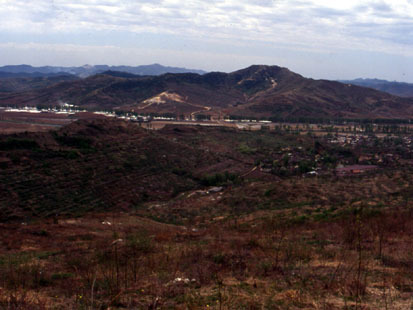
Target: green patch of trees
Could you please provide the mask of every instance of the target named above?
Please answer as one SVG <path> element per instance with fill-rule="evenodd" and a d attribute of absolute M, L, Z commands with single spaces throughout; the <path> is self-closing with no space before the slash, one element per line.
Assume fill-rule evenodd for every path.
<path fill-rule="evenodd" d="M 201 184 L 207 186 L 216 186 L 225 184 L 230 182 L 233 183 L 238 183 L 240 180 L 238 175 L 230 173 L 227 171 L 223 173 L 218 173 L 204 176 L 201 180 Z"/>

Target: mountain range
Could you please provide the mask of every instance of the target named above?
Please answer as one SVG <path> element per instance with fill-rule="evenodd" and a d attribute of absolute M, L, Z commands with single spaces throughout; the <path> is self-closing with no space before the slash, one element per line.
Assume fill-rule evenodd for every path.
<path fill-rule="evenodd" d="M 33 67 L 29 65 L 12 65 L 0 67 L 0 77 L 34 77 L 56 75 L 69 74 L 84 78 L 93 75 L 109 70 L 114 71 L 125 72 L 137 75 L 158 75 L 168 73 L 187 73 L 191 72 L 193 73 L 204 74 L 206 71 L 174 67 L 163 66 L 159 64 L 151 64 L 153 65 L 131 66 L 119 66 L 97 65 L 86 65 L 78 67 L 69 67 L 51 66 Z"/>
<path fill-rule="evenodd" d="M 404 97 L 413 97 L 413 84 L 409 83 L 400 82 L 383 80 L 379 79 L 367 79 L 359 78 L 354 80 L 342 80 L 339 82 L 346 83 L 356 85 L 364 87 L 367 87 L 386 92 L 397 96 Z"/>
<path fill-rule="evenodd" d="M 285 68 L 276 66 L 255 65 L 230 73 L 212 72 L 203 74 L 193 73 L 168 73 L 156 76 L 142 76 L 110 70 L 86 78 L 59 82 L 45 87 L 21 92 L 6 93 L 0 96 L 0 105 L 57 105 L 60 101 L 91 109 L 117 109 L 142 113 L 172 113 L 176 115 L 207 114 L 217 118 L 228 115 L 243 117 L 272 118 L 406 118 L 413 117 L 413 98 L 403 98 L 369 88 L 332 81 L 308 79 Z"/>

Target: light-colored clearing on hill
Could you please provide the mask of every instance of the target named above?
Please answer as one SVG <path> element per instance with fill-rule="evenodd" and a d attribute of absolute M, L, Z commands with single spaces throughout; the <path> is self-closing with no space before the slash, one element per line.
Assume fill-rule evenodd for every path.
<path fill-rule="evenodd" d="M 180 102 L 184 103 L 186 102 L 183 97 L 176 93 L 173 93 L 165 91 L 151 98 L 147 99 L 142 102 L 146 104 L 146 105 L 142 107 L 138 107 L 138 109 L 143 109 L 147 108 L 152 105 L 155 104 L 160 105 L 158 104 L 163 104 L 167 103 L 168 99 L 170 101 Z"/>

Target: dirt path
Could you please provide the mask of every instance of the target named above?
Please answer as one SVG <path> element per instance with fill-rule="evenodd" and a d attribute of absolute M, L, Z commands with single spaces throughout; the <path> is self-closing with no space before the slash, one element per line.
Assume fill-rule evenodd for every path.
<path fill-rule="evenodd" d="M 254 166 L 252 169 L 240 176 L 243 177 L 244 177 L 250 174 L 258 168 L 258 166 Z"/>
<path fill-rule="evenodd" d="M 202 110 L 196 111 L 191 113 L 191 118 L 193 118 L 196 114 L 201 112 L 210 111 L 211 109 L 211 107 L 201 106 L 196 105 L 187 103 L 189 104 L 189 105 L 197 107 L 201 107 L 204 109 Z"/>

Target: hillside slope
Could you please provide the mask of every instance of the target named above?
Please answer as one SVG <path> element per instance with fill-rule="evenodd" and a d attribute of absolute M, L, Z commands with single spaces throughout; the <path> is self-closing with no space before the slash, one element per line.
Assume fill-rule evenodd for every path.
<path fill-rule="evenodd" d="M 68 74 L 52 74 L 48 75 L 38 74 L 26 74 L 10 73 L 3 74 L 0 71 L 0 93 L 6 93 L 21 92 L 35 90 L 40 89 L 51 86 L 60 82 L 73 81 L 79 79 L 76 76 Z"/>
<path fill-rule="evenodd" d="M 34 133 L 26 133 L 0 137 L 0 221 L 60 214 L 80 214 L 94 210 L 130 210 L 149 200 L 169 200 L 180 192 L 200 188 L 203 183 L 202 179 L 205 175 L 228 172 L 243 172 L 254 161 L 236 152 L 230 155 L 225 155 L 234 148 L 222 146 L 219 152 L 208 152 L 207 143 L 198 141 L 200 136 L 210 139 L 208 133 L 213 130 L 190 127 L 178 128 L 166 128 L 158 132 L 144 130 L 135 124 L 113 119 L 102 119 L 98 120 L 80 120 L 54 132 Z"/>

